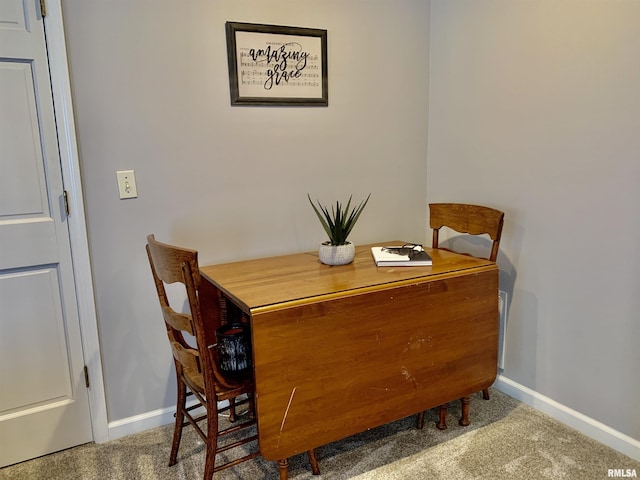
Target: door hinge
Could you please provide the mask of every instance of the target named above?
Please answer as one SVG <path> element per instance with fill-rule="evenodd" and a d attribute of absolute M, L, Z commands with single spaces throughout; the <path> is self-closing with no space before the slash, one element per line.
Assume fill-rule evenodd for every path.
<path fill-rule="evenodd" d="M 63 193 L 64 207 L 66 215 L 69 216 L 70 212 L 68 194 L 69 193 L 65 190 Z"/>
<path fill-rule="evenodd" d="M 89 375 L 88 368 L 85 364 L 84 368 L 85 384 L 86 388 L 89 388 L 90 384 L 89 379 Z"/>
<path fill-rule="evenodd" d="M 46 17 L 47 12 L 46 11 L 46 0 L 40 0 L 40 5 L 41 13 L 42 17 Z"/>

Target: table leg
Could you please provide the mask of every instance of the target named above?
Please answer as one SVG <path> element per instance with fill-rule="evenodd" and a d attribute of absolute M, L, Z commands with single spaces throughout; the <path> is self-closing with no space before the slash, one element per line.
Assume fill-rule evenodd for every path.
<path fill-rule="evenodd" d="M 313 475 L 319 475 L 320 471 L 319 467 L 315 453 L 315 450 L 310 450 L 307 452 Z"/>
<path fill-rule="evenodd" d="M 462 397 L 461 400 L 462 414 L 459 423 L 462 426 L 467 426 L 470 424 L 469 419 L 469 408 L 470 398 L 468 397 Z"/>
<path fill-rule="evenodd" d="M 439 407 L 439 421 L 436 426 L 440 430 L 444 430 L 447 428 L 446 421 L 446 416 L 448 407 L 448 403 L 445 403 Z"/>
<path fill-rule="evenodd" d="M 423 411 L 417 414 L 417 429 L 422 430 L 424 426 L 424 418 L 425 412 Z"/>
<path fill-rule="evenodd" d="M 280 480 L 288 480 L 288 470 L 289 464 L 288 459 L 281 459 L 283 460 L 278 460 L 279 472 L 280 476 Z"/>

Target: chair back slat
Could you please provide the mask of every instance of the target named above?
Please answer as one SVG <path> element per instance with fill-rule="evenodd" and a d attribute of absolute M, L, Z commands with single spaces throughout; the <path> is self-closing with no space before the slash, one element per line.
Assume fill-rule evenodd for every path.
<path fill-rule="evenodd" d="M 174 329 L 186 332 L 195 337 L 195 332 L 193 326 L 193 320 L 191 315 L 183 313 L 175 312 L 171 307 L 167 305 L 168 306 L 162 306 L 162 310 L 164 321 Z"/>
<path fill-rule="evenodd" d="M 504 212 L 493 208 L 478 205 L 455 203 L 433 203 L 428 205 L 430 210 L 430 226 L 433 230 L 432 239 L 432 248 L 439 248 L 439 230 L 445 226 L 459 233 L 474 235 L 487 235 L 493 240 L 489 260 L 496 262 L 504 221 Z"/>
<path fill-rule="evenodd" d="M 165 283 L 168 284 L 179 282 L 185 283 L 182 265 L 187 264 L 191 267 L 191 271 L 197 273 L 193 278 L 195 290 L 199 288 L 200 281 L 197 256 L 197 250 L 178 248 L 158 242 L 151 238 L 147 245 L 147 250 L 153 259 L 153 268 L 157 277 Z M 153 238 L 153 235 L 148 236 Z"/>
<path fill-rule="evenodd" d="M 187 348 L 178 342 L 173 341 L 171 344 L 172 352 L 174 357 L 181 365 L 188 377 L 202 374 L 202 368 L 198 351 L 192 348 Z"/>

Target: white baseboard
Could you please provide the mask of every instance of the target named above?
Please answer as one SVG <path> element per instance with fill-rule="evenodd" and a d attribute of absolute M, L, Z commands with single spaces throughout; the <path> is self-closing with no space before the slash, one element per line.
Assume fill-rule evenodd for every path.
<path fill-rule="evenodd" d="M 169 424 L 174 422 L 175 407 L 171 407 L 152 411 L 108 423 L 108 440 L 114 440 L 132 434 L 139 433 L 146 430 Z"/>
<path fill-rule="evenodd" d="M 142 432 L 146 430 L 174 423 L 175 419 L 174 415 L 175 411 L 175 407 L 173 406 L 148 412 L 108 423 L 108 440 L 114 440 L 128 435 Z M 228 405 L 227 400 L 218 403 L 219 409 Z M 187 402 L 187 406 L 191 406 L 198 402 L 195 401 Z M 104 442 L 95 442 L 99 444 Z"/>
<path fill-rule="evenodd" d="M 500 374 L 493 386 L 502 392 L 524 403 L 577 430 L 587 436 L 635 460 L 640 461 L 640 441 L 635 439 L 601 423 L 524 386 Z"/>

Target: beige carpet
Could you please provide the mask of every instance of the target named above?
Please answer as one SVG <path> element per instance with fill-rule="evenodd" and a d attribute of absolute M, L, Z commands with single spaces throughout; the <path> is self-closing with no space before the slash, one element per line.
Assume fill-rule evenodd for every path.
<path fill-rule="evenodd" d="M 599 480 L 608 478 L 608 469 L 633 469 L 640 476 L 640 463 L 594 441 L 492 388 L 490 401 L 483 401 L 480 394 L 471 399 L 471 426 L 465 427 L 458 426 L 459 404 L 452 404 L 448 420 L 449 428 L 443 432 L 435 429 L 436 411 L 428 412 L 424 430 L 415 429 L 415 418 L 411 417 L 319 448 L 317 453 L 322 473 L 319 478 L 311 474 L 305 454 L 290 459 L 290 480 L 328 479 L 385 480 L 466 480 L 485 479 L 497 480 L 542 479 Z M 105 480 L 110 479 L 169 480 L 202 479 L 203 455 L 202 444 L 190 428 L 185 435 L 176 467 L 167 467 L 172 426 L 167 426 L 99 445 L 89 444 L 20 464 L 0 469 L 0 480 Z M 215 480 L 265 480 L 278 478 L 277 464 L 260 458 L 215 474 Z"/>

